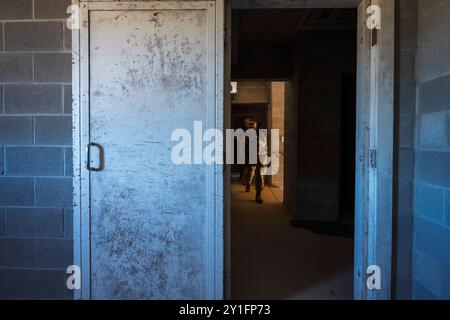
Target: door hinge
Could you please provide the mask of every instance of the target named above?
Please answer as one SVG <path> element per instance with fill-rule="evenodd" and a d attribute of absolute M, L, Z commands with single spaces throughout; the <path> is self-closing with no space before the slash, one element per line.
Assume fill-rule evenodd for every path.
<path fill-rule="evenodd" d="M 371 43 L 372 47 L 376 46 L 378 42 L 378 30 L 375 28 L 371 30 Z"/>
<path fill-rule="evenodd" d="M 376 167 L 377 169 L 377 154 L 375 149 L 370 149 L 369 151 L 369 155 L 370 167 L 375 169 Z"/>

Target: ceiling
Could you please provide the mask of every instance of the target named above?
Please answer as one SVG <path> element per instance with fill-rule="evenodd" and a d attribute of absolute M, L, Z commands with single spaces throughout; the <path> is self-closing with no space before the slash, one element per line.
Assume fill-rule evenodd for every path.
<path fill-rule="evenodd" d="M 331 8 L 329 9 L 290 9 L 252 10 L 233 10 L 233 27 L 239 27 L 239 42 L 289 42 L 293 41 L 301 30 L 347 29 L 356 29 L 357 13 L 355 9 L 350 8 L 346 9 L 340 8 Z"/>

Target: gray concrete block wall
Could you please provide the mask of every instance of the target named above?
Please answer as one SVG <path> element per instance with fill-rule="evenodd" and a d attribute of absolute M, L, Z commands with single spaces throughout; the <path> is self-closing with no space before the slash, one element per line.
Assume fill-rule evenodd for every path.
<path fill-rule="evenodd" d="M 417 83 L 417 90 L 415 156 L 414 226 L 413 263 L 413 297 L 417 299 L 450 299 L 450 208 L 449 204 L 450 182 L 450 126 L 448 122 L 450 114 L 450 0 L 418 0 L 418 36 L 416 69 Z"/>
<path fill-rule="evenodd" d="M 283 188 L 284 184 L 283 182 L 284 172 L 284 141 L 282 137 L 284 137 L 284 125 L 285 97 L 285 82 L 271 82 L 271 102 L 270 106 L 271 126 L 272 129 L 278 129 L 280 134 L 279 147 L 280 156 L 279 163 L 279 170 L 277 174 L 271 177 L 273 185 Z M 281 198 L 280 201 L 284 201 Z"/>
<path fill-rule="evenodd" d="M 71 145 L 72 141 L 72 134 L 71 130 L 67 130 L 67 128 L 71 128 L 71 116 L 36 116 L 35 119 L 35 140 L 36 144 L 41 145 Z"/>
<path fill-rule="evenodd" d="M 233 104 L 270 104 L 270 91 L 267 82 L 263 81 L 239 81 L 238 86 L 238 91 L 236 94 L 232 94 L 231 99 Z"/>
<path fill-rule="evenodd" d="M 5 224 L 5 235 L 12 237 L 25 237 L 30 236 L 34 238 L 59 238 L 64 236 L 64 210 L 60 208 L 4 208 Z"/>
<path fill-rule="evenodd" d="M 72 263 L 72 206 L 71 73 L 71 58 L 70 31 L 65 27 L 66 10 L 71 0 L 1 0 L 0 5 L 0 231 L 0 298 L 8 299 L 27 298 L 53 298 L 62 299 L 71 298 L 71 292 L 65 288 L 65 268 Z"/>
<path fill-rule="evenodd" d="M 33 58 L 32 54 L 26 53 L 0 53 L 0 81 L 12 81 L 22 82 L 32 81 L 33 75 L 33 69 L 32 62 Z"/>
<path fill-rule="evenodd" d="M 19 19 L 31 19 L 33 15 L 33 8 L 32 4 L 33 0 L 18 0 L 14 1 L 4 1 L 0 2 L 0 20 Z"/>
<path fill-rule="evenodd" d="M 4 158 L 6 165 L 6 169 L 3 174 L 6 176 L 62 176 L 64 168 L 63 165 L 63 149 L 59 148 L 41 147 L 7 147 Z"/>
<path fill-rule="evenodd" d="M 31 145 L 33 142 L 33 117 L 29 116 L 2 116 L 0 119 L 0 145 Z"/>
<path fill-rule="evenodd" d="M 63 26 L 61 22 L 57 21 L 46 21 L 42 22 L 10 22 L 4 23 L 4 46 L 6 51 L 58 51 L 63 49 Z"/>
<path fill-rule="evenodd" d="M 299 39 L 299 66 L 298 117 L 296 125 L 298 129 L 298 180 L 299 188 L 296 196 L 298 203 L 297 210 L 294 214 L 296 218 L 303 220 L 322 221 L 337 221 L 340 215 L 339 207 L 340 151 L 341 113 L 341 75 L 356 73 L 356 31 L 352 30 L 344 31 L 331 31 L 303 31 Z"/>

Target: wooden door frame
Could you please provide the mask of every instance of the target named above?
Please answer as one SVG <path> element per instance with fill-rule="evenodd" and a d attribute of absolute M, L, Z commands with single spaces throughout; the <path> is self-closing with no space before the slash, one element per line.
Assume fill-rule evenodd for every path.
<path fill-rule="evenodd" d="M 225 83 L 231 82 L 231 41 L 230 34 L 232 9 L 327 8 L 358 8 L 357 85 L 357 123 L 355 183 L 354 299 L 391 299 L 392 242 L 393 161 L 394 103 L 394 76 L 395 4 L 394 0 L 307 0 L 295 2 L 287 0 L 278 0 L 257 2 L 249 0 L 227 0 L 225 6 L 226 35 L 225 68 L 224 73 Z M 225 298 L 231 298 L 231 250 L 230 171 L 225 169 L 225 210 Z M 368 5 L 379 5 L 381 9 L 382 29 L 377 31 L 378 43 L 372 46 L 372 32 L 366 25 L 367 10 Z M 370 290 L 367 286 L 367 267 L 373 265 L 380 266 L 381 290 Z M 230 94 L 225 91 L 225 126 L 229 128 L 231 112 Z"/>
<path fill-rule="evenodd" d="M 72 4 L 80 7 L 80 30 L 72 29 L 72 83 L 73 109 L 72 113 L 73 129 L 73 194 L 74 208 L 73 213 L 74 265 L 79 266 L 81 270 L 81 289 L 74 291 L 74 299 L 91 299 L 90 211 L 90 173 L 85 169 L 87 160 L 84 148 L 89 142 L 89 12 L 93 10 L 149 10 L 194 9 L 207 10 L 208 18 L 215 22 L 212 29 L 208 29 L 208 41 L 213 44 L 212 57 L 213 65 L 208 65 L 208 69 L 213 70 L 212 77 L 208 82 L 215 100 L 214 114 L 207 117 L 208 126 L 215 128 L 223 128 L 224 102 L 224 80 L 223 76 L 224 64 L 224 43 L 223 39 L 224 27 L 223 0 L 187 1 L 142 1 L 80 0 L 73 0 Z M 209 213 L 205 218 L 206 250 L 205 254 L 206 284 L 206 299 L 223 299 L 223 203 L 223 165 L 216 164 L 208 168 L 206 204 Z"/>

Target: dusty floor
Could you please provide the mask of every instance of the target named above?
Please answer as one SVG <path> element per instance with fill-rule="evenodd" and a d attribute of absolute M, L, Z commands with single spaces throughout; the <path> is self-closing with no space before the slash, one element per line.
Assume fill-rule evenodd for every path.
<path fill-rule="evenodd" d="M 252 193 L 244 193 L 244 187 L 238 183 L 232 183 L 232 253 L 231 294 L 233 299 L 352 299 L 353 283 L 353 240 L 315 234 L 303 229 L 292 228 L 289 224 L 290 217 L 268 187 L 263 191 L 264 205 L 258 205 L 254 200 L 255 193 L 252 186 Z"/>

